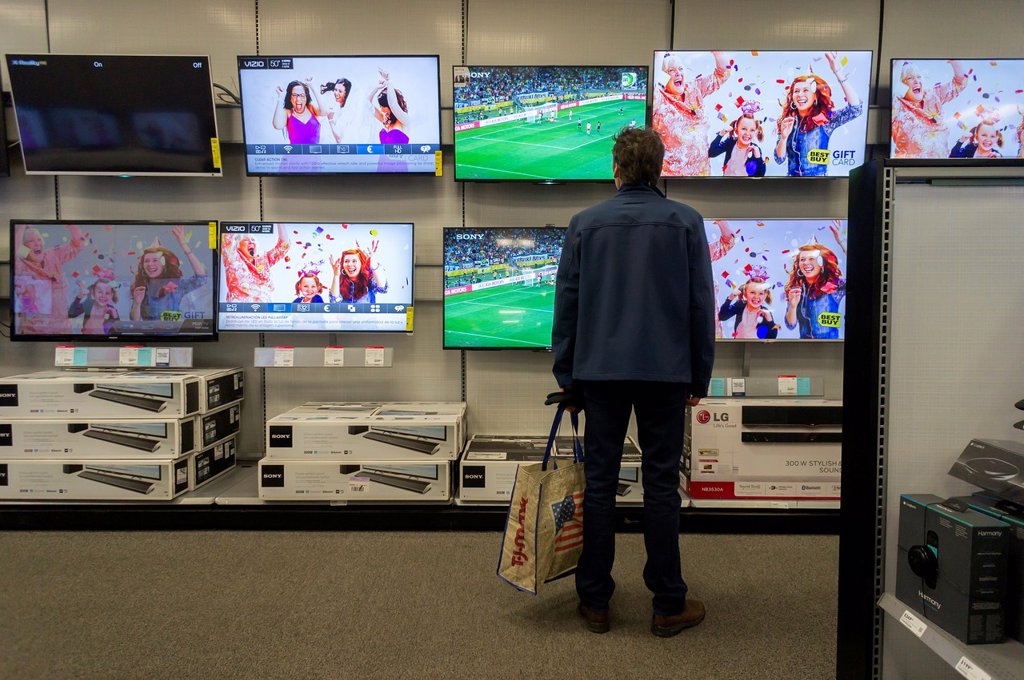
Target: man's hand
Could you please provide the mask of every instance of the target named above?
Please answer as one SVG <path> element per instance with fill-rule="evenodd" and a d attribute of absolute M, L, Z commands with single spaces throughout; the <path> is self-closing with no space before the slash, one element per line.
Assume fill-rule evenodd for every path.
<path fill-rule="evenodd" d="M 696 396 L 692 396 L 686 399 L 686 403 L 688 406 L 693 407 L 697 406 L 700 403 L 701 397 Z"/>

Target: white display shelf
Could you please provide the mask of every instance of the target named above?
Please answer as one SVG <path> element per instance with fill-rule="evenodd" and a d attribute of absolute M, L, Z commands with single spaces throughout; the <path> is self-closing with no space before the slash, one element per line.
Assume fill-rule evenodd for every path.
<path fill-rule="evenodd" d="M 727 398 L 731 399 L 760 398 L 821 398 L 825 395 L 824 380 L 821 376 L 802 376 L 792 375 L 780 377 L 751 376 L 741 377 L 730 377 L 716 376 L 712 377 L 707 399 Z M 744 391 L 743 395 L 733 395 L 737 381 L 743 381 Z"/>
<path fill-rule="evenodd" d="M 921 642 L 962 675 L 971 680 L 1024 680 L 1024 645 L 1014 639 L 998 644 L 967 645 L 922 617 L 890 593 L 884 593 L 877 604 L 898 623 L 905 626 L 918 636 Z"/>
<path fill-rule="evenodd" d="M 99 347 L 79 347 L 68 344 L 55 347 L 54 365 L 58 368 L 76 369 L 83 368 L 191 368 L 193 364 L 193 347 L 131 347 L 121 346 Z"/>
<path fill-rule="evenodd" d="M 835 510 L 840 508 L 840 502 L 836 500 L 781 500 L 759 499 L 752 500 L 734 499 L 691 499 L 691 506 L 697 508 L 748 509 L 792 510 L 799 509 Z"/>
<path fill-rule="evenodd" d="M 387 368 L 392 366 L 393 358 L 393 347 L 349 347 L 339 348 L 317 347 L 299 347 L 258 347 L 254 349 L 254 366 L 268 368 L 312 367 L 319 368 Z M 340 359 L 342 365 L 337 364 Z"/>

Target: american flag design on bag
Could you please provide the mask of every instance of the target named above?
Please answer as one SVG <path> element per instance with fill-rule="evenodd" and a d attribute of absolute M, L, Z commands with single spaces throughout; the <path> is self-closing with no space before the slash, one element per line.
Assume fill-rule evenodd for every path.
<path fill-rule="evenodd" d="M 583 542 L 583 492 L 578 492 L 568 495 L 562 500 L 551 505 L 554 518 L 555 530 L 555 546 L 553 550 L 557 553 L 579 547 Z"/>

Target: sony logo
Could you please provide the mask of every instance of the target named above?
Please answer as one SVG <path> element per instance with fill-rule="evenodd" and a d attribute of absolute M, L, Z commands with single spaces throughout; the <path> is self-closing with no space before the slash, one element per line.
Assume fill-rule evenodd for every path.
<path fill-rule="evenodd" d="M 479 480 L 484 478 L 483 474 L 476 473 L 478 474 L 466 474 L 464 475 L 464 479 L 471 480 Z"/>
<path fill-rule="evenodd" d="M 271 437 L 273 439 L 286 439 L 291 437 L 291 435 L 289 434 L 272 434 Z"/>
<path fill-rule="evenodd" d="M 922 591 L 918 590 L 918 596 L 925 601 L 931 605 L 937 610 L 941 609 L 942 605 L 936 600 L 926 595 Z"/>
<path fill-rule="evenodd" d="M 471 71 L 469 75 L 473 78 L 491 78 L 491 72 L 475 71 Z"/>
<path fill-rule="evenodd" d="M 266 479 L 279 479 L 283 478 L 283 474 L 279 473 L 264 473 L 263 478 Z"/>
<path fill-rule="evenodd" d="M 456 240 L 484 240 L 484 235 L 479 233 L 473 234 L 460 234 L 456 233 Z"/>
<path fill-rule="evenodd" d="M 0 399 L 7 398 L 13 398 L 17 397 L 17 393 L 15 392 L 0 392 Z"/>

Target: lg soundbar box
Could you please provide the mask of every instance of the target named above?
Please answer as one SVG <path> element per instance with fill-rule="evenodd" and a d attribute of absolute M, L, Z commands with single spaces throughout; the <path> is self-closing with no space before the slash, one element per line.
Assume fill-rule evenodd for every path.
<path fill-rule="evenodd" d="M 81 420 L 95 418 L 123 419 L 185 418 L 201 411 L 200 378 L 186 372 L 164 371 L 104 371 L 52 370 L 0 378 L 0 420 L 12 418 Z"/>
<path fill-rule="evenodd" d="M 414 463 L 406 460 L 394 461 L 353 461 L 344 463 L 319 459 L 274 459 L 266 457 L 259 461 L 259 496 L 260 500 L 303 502 L 311 501 L 374 504 L 448 504 L 451 499 L 451 463 L 446 461 L 428 464 Z"/>
<path fill-rule="evenodd" d="M 60 458 L 98 459 L 138 458 L 142 454 L 160 458 L 173 458 L 193 452 L 202 445 L 197 431 L 197 417 L 181 419 L 150 418 L 146 419 L 117 419 L 95 418 L 72 420 L 23 420 L 13 419 L 0 421 L 0 459 Z"/>

